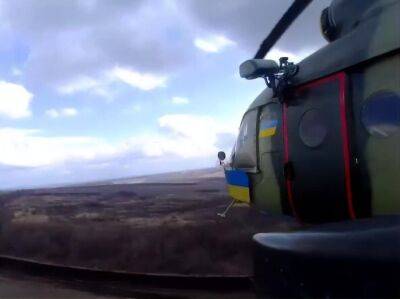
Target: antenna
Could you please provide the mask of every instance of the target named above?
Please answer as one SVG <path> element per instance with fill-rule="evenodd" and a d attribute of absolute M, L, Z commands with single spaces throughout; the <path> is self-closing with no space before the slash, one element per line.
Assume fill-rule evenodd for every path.
<path fill-rule="evenodd" d="M 235 203 L 236 201 L 234 198 L 231 202 L 225 209 L 222 213 L 217 213 L 217 215 L 223 218 L 225 218 L 227 213 L 230 209 Z"/>

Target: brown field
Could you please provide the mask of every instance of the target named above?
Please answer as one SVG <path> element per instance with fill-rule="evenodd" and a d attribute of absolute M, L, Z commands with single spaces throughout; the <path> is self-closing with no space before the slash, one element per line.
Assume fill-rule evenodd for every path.
<path fill-rule="evenodd" d="M 220 171 L 214 169 L 170 175 L 146 177 L 105 182 L 98 184 L 47 189 L 25 190 L 0 194 L 0 254 L 10 255 L 75 266 L 80 266 L 111 270 L 120 270 L 138 272 L 196 274 L 252 274 L 251 255 L 252 251 L 251 236 L 257 232 L 278 231 L 287 230 L 293 227 L 293 223 L 281 218 L 266 215 L 246 206 L 235 206 L 225 219 L 217 216 L 217 212 L 221 212 L 230 201 L 225 190 L 225 183 Z"/>

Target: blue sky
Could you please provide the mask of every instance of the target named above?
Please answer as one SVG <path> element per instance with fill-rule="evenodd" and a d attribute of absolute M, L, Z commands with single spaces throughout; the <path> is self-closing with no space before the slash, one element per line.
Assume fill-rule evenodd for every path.
<path fill-rule="evenodd" d="M 34 0 L 0 1 L 0 167 L 0 188 L 9 188 L 78 182 L 212 166 L 216 164 L 216 151 L 221 150 L 229 151 L 233 144 L 243 111 L 264 88 L 263 80 L 247 81 L 239 78 L 238 65 L 253 55 L 261 42 L 292 1 L 278 0 L 223 0 L 219 1 L 203 0 L 171 0 L 139 1 L 83 0 L 78 1 Z M 318 20 L 321 9 L 328 5 L 330 1 L 318 0 L 306 11 L 279 42 L 268 57 L 274 59 L 287 55 L 296 61 L 325 44 L 320 34 Z"/>

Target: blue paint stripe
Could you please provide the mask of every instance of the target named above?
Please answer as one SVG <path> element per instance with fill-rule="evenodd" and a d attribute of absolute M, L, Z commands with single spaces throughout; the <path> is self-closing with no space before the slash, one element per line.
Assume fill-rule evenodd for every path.
<path fill-rule="evenodd" d="M 225 170 L 225 176 L 228 183 L 228 184 L 233 185 L 245 187 L 249 187 L 249 180 L 247 175 L 246 172 L 239 170 Z"/>
<path fill-rule="evenodd" d="M 276 127 L 278 122 L 277 120 L 262 120 L 260 126 L 260 130 L 264 130 L 270 128 Z"/>

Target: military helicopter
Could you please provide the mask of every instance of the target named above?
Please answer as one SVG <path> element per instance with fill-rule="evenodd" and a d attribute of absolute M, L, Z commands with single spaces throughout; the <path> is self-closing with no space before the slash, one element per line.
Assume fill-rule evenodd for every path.
<path fill-rule="evenodd" d="M 290 25 L 309 4 L 311 0 L 295 0 L 260 47 L 254 58 L 240 64 L 240 77 L 247 79 L 263 78 L 268 86 L 252 103 L 243 116 L 237 140 L 229 160 L 225 162 L 225 152 L 219 152 L 218 157 L 224 168 L 229 193 L 234 200 L 248 203 L 262 210 L 291 216 L 304 225 L 303 229 L 288 233 L 260 233 L 253 236 L 255 251 L 254 265 L 256 286 L 260 293 L 275 297 L 369 297 L 400 296 L 400 140 L 400 0 L 333 0 L 328 8 L 322 11 L 320 22 L 322 34 L 329 43 L 297 64 L 291 63 L 284 56 L 278 62 L 263 59 Z"/>

